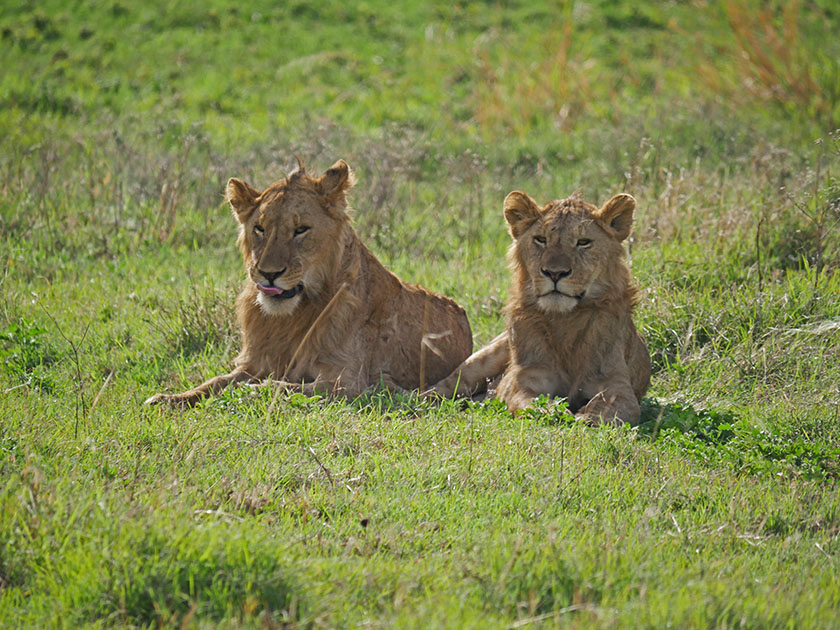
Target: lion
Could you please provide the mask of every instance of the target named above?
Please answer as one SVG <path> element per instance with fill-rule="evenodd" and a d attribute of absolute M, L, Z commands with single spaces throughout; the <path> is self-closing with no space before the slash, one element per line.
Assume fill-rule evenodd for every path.
<path fill-rule="evenodd" d="M 146 400 L 147 404 L 167 403 L 188 406 L 237 382 L 257 383 L 269 378 L 280 387 L 312 394 L 316 392 L 356 397 L 369 388 L 381 385 L 397 391 L 415 389 L 442 379 L 472 352 L 472 333 L 464 310 L 454 300 L 403 281 L 386 269 L 361 241 L 351 223 L 346 195 L 356 179 L 346 163 L 340 159 L 320 177 L 312 177 L 303 166 L 261 192 L 239 179 L 231 178 L 226 187 L 226 197 L 240 226 L 238 241 L 248 278 L 236 301 L 236 312 L 241 332 L 241 348 L 232 371 L 179 394 L 157 394 Z"/>
<path fill-rule="evenodd" d="M 513 241 L 507 256 L 513 276 L 512 294 L 506 307 L 507 329 L 455 369 L 452 374 L 432 388 L 429 393 L 445 397 L 479 394 L 487 389 L 488 380 L 498 384 L 496 394 L 513 414 L 531 405 L 540 395 L 564 397 L 572 414 L 592 424 L 626 422 L 634 425 L 640 423 L 640 400 L 649 386 L 651 369 L 648 349 L 631 318 L 639 294 L 625 260 L 623 241 L 630 235 L 636 201 L 628 194 L 616 194 L 600 208 L 575 197 L 550 202 L 541 208 L 533 198 L 521 191 L 513 191 L 504 200 L 504 213 Z"/>

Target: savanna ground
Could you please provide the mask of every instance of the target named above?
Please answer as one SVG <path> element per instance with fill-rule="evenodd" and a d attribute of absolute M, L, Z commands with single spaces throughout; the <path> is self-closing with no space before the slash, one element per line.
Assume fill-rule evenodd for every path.
<path fill-rule="evenodd" d="M 438 3 L 252 2 L 45 2 L 4 3 L 0 11 L 0 429 L 0 625 L 7 627 L 260 627 L 829 628 L 840 624 L 840 142 L 832 130 L 840 124 L 840 13 L 833 2 L 578 2 Z M 513 419 L 496 404 L 437 404 L 379 393 L 344 402 L 235 388 L 191 411 L 147 408 L 140 403 L 157 390 L 178 391 L 226 370 L 237 348 L 232 301 L 244 275 L 234 246 L 235 224 L 220 195 L 230 175 L 263 187 L 293 167 L 295 153 L 320 170 L 342 156 L 360 178 L 352 198 L 358 230 L 381 260 L 403 277 L 459 299 L 471 318 L 477 347 L 499 332 L 508 283 L 501 201 L 508 191 L 523 188 L 542 202 L 580 191 L 593 202 L 627 190 L 640 202 L 630 258 L 644 296 L 635 318 L 652 352 L 654 375 L 640 427 L 591 429 L 544 407 Z"/>

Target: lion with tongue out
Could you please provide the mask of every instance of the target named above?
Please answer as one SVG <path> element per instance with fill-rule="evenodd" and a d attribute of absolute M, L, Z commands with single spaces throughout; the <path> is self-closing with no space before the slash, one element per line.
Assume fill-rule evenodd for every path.
<path fill-rule="evenodd" d="M 441 380 L 472 352 L 471 328 L 463 309 L 451 299 L 404 282 L 387 270 L 360 240 L 350 222 L 346 194 L 356 180 L 346 163 L 340 160 L 319 177 L 310 176 L 303 167 L 261 192 L 235 177 L 227 183 L 226 197 L 241 228 L 238 241 L 249 278 L 237 299 L 236 309 L 243 343 L 233 370 L 180 394 L 156 394 L 145 402 L 189 405 L 234 383 L 271 379 L 279 386 L 312 394 L 316 391 L 354 396 L 373 386 L 382 385 L 395 389 L 411 389 Z"/>

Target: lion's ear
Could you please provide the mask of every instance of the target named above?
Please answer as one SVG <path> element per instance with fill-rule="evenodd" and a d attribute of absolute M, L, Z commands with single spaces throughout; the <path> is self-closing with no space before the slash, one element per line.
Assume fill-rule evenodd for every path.
<path fill-rule="evenodd" d="M 340 159 L 334 164 L 316 181 L 319 192 L 329 201 L 334 203 L 343 202 L 345 193 L 355 184 L 355 177 L 346 162 Z"/>
<path fill-rule="evenodd" d="M 620 241 L 626 239 L 630 234 L 632 227 L 634 212 L 636 205 L 635 199 L 629 194 L 621 193 L 614 196 L 608 201 L 604 205 L 598 212 L 596 216 L 604 225 L 611 234 Z"/>
<path fill-rule="evenodd" d="M 513 191 L 507 195 L 504 201 L 504 214 L 512 236 L 515 240 L 523 233 L 540 217 L 541 209 L 535 200 L 526 193 L 519 191 Z"/>
<path fill-rule="evenodd" d="M 235 215 L 239 222 L 244 224 L 251 214 L 257 205 L 256 200 L 261 193 L 242 180 L 235 178 L 230 178 L 227 184 L 225 195 L 226 200 L 230 203 Z"/>

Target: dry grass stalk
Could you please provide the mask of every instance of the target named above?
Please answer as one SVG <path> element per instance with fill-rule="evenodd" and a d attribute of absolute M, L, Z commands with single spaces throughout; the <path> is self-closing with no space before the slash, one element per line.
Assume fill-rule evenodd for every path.
<path fill-rule="evenodd" d="M 501 127 L 520 135 L 527 133 L 535 119 L 551 118 L 561 129 L 569 127 L 576 116 L 583 112 L 594 98 L 587 77 L 588 64 L 577 62 L 570 53 L 573 40 L 573 22 L 568 18 L 559 30 L 549 33 L 544 39 L 542 45 L 543 52 L 536 63 L 527 63 L 508 56 L 501 63 L 494 65 L 486 51 L 479 52 L 479 74 L 474 95 L 475 105 L 475 118 L 483 128 L 490 129 Z"/>
<path fill-rule="evenodd" d="M 336 292 L 309 328 L 296 349 L 283 372 L 280 378 L 280 383 L 285 383 L 291 370 L 293 365 L 315 331 L 322 321 L 326 320 L 334 309 L 341 294 L 348 288 L 348 284 L 345 282 L 341 284 Z M 265 419 L 269 419 L 276 405 L 282 387 L 276 387 L 270 403 L 266 411 Z M 279 363 L 274 373 L 279 374 L 281 367 Z"/>
<path fill-rule="evenodd" d="M 106 379 L 103 383 L 98 392 L 94 398 L 91 404 L 89 412 L 93 411 L 98 403 L 102 395 L 110 383 L 114 375 L 115 371 L 111 369 Z"/>
<path fill-rule="evenodd" d="M 183 149 L 180 158 L 175 166 L 176 176 L 172 184 L 166 180 L 161 187 L 159 204 L 158 223 L 158 236 L 160 240 L 164 241 L 170 238 L 174 230 L 180 196 L 188 159 L 193 145 L 192 139 L 188 137 L 184 140 Z"/>
<path fill-rule="evenodd" d="M 425 391 L 426 375 L 426 336 L 428 328 L 429 311 L 428 307 L 429 303 L 429 296 L 427 293 L 424 303 L 424 307 L 423 324 L 421 334 L 420 361 L 419 391 Z"/>
<path fill-rule="evenodd" d="M 328 318 L 338 303 L 338 299 L 348 287 L 348 283 L 343 282 L 333 296 L 309 328 L 293 354 L 283 373 L 281 380 L 286 381 L 288 375 L 301 352 L 308 342 L 314 332 L 324 320 Z"/>
<path fill-rule="evenodd" d="M 746 94 L 763 101 L 771 101 L 788 108 L 806 108 L 833 127 L 837 120 L 837 103 L 840 87 L 831 83 L 837 80 L 823 70 L 833 67 L 836 75 L 837 62 L 826 53 L 808 49 L 806 36 L 801 32 L 800 0 L 792 0 L 782 5 L 780 18 L 775 20 L 772 8 L 758 9 L 744 0 L 728 0 L 723 4 L 727 22 L 736 41 L 716 47 L 716 59 L 706 59 L 698 62 L 697 73 L 714 93 Z M 734 70 L 739 81 L 733 87 L 717 57 L 734 59 Z M 696 34 L 697 48 L 702 49 L 701 35 Z M 683 35 L 688 34 L 672 24 L 675 30 Z"/>

